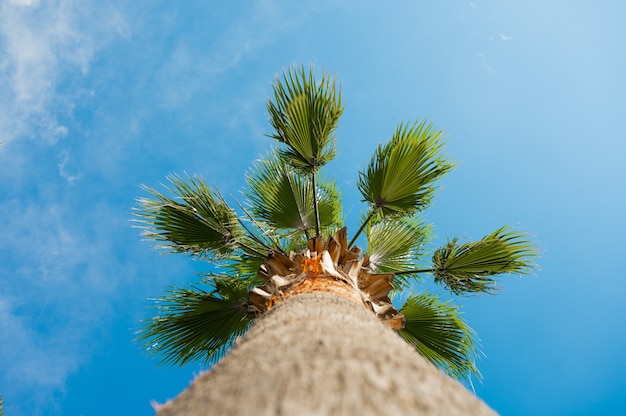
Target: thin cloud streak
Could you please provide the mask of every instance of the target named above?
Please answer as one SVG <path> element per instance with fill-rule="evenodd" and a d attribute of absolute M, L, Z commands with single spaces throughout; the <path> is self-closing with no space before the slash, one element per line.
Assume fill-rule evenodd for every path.
<path fill-rule="evenodd" d="M 482 54 L 480 53 L 476 55 L 479 60 L 482 68 L 490 74 L 492 74 L 495 72 L 494 70 L 488 62 L 486 57 Z"/>

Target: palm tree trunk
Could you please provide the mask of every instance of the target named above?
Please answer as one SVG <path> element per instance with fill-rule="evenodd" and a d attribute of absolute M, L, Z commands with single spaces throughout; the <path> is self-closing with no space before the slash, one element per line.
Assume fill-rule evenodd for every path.
<path fill-rule="evenodd" d="M 277 305 L 262 317 L 242 339 L 215 367 L 199 376 L 178 398 L 160 409 L 158 416 L 219 414 L 230 415 L 494 415 L 493 411 L 461 385 L 430 364 L 392 330 L 380 322 L 374 314 L 354 302 L 335 295 L 323 293 L 294 295 Z"/>

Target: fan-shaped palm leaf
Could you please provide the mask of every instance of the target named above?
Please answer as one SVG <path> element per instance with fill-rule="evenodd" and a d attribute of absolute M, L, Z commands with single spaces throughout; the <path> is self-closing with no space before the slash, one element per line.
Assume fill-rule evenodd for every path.
<path fill-rule="evenodd" d="M 398 272 L 415 269 L 415 264 L 420 258 L 422 245 L 430 237 L 430 227 L 413 219 L 400 219 L 395 221 L 387 220 L 376 223 L 368 228 L 367 232 L 368 248 L 370 267 L 374 273 L 393 272 Z M 405 278 L 410 275 L 401 275 Z"/>
<path fill-rule="evenodd" d="M 169 243 L 158 247 L 168 248 L 173 252 L 190 252 L 195 255 L 222 257 L 231 253 L 237 246 L 237 240 L 242 234 L 235 211 L 228 205 L 217 191 L 212 191 L 200 177 L 190 178 L 186 181 L 178 176 L 167 177 L 174 187 L 170 191 L 175 195 L 176 199 L 168 197 L 151 188 L 144 188 L 156 198 L 152 199 L 144 198 L 138 200 L 139 206 L 134 212 L 144 236 L 157 241 L 163 241 Z"/>
<path fill-rule="evenodd" d="M 196 359 L 203 359 L 207 362 L 219 357 L 224 350 L 229 348 L 236 337 L 245 333 L 251 323 L 247 313 L 247 294 L 250 287 L 242 280 L 225 278 L 214 280 L 214 292 L 195 289 L 171 288 L 166 296 L 159 298 L 157 303 L 158 315 L 150 320 L 145 321 L 146 326 L 139 334 L 139 339 L 143 341 L 148 350 L 164 357 L 162 362 L 182 365 Z"/>
<path fill-rule="evenodd" d="M 434 190 L 434 183 L 450 170 L 453 165 L 446 160 L 442 154 L 443 146 L 441 131 L 434 131 L 430 124 L 423 122 L 411 125 L 400 124 L 391 140 L 386 144 L 377 148 L 365 172 L 359 172 L 358 187 L 366 201 L 370 203 L 373 210 L 378 210 L 381 215 L 399 214 L 403 215 L 412 213 L 416 210 L 421 210 L 429 204 Z"/>
<path fill-rule="evenodd" d="M 496 281 L 490 277 L 504 273 L 527 274 L 531 271 L 534 265 L 532 261 L 537 254 L 536 249 L 526 236 L 507 227 L 502 227 L 479 241 L 460 244 L 456 238 L 448 242 L 444 247 L 437 249 L 433 255 L 433 270 L 436 283 L 442 283 L 454 293 L 461 294 L 472 292 L 492 292 L 495 288 Z"/>
<path fill-rule="evenodd" d="M 278 159 L 275 153 L 270 153 L 266 158 L 256 162 L 254 168 L 246 177 L 250 189 L 246 194 L 250 202 L 250 213 L 274 228 L 289 230 L 299 230 L 305 232 L 315 227 L 315 216 L 311 182 L 308 177 L 298 174 Z M 341 211 L 339 193 L 334 183 L 329 181 L 320 181 L 317 185 L 317 199 L 320 225 L 323 229 L 336 224 L 340 221 Z"/>
<path fill-rule="evenodd" d="M 336 80 L 324 72 L 319 83 L 315 80 L 312 68 L 308 73 L 303 68 L 285 71 L 282 81 L 278 80 L 273 86 L 274 92 L 274 100 L 268 102 L 268 110 L 270 117 L 270 121 L 276 132 L 270 136 L 287 146 L 280 151 L 285 161 L 295 167 L 310 171 L 315 171 L 333 158 L 335 154 L 335 140 L 334 133 L 339 118 L 343 111 L 340 95 L 336 88 Z"/>
<path fill-rule="evenodd" d="M 475 339 L 475 333 L 461 317 L 458 308 L 447 302 L 440 301 L 438 296 L 428 293 L 423 293 L 409 297 L 399 312 L 405 316 L 405 327 L 398 332 L 405 340 L 415 346 L 419 353 L 452 376 L 461 379 L 469 379 L 470 375 L 480 376 L 474 361 L 479 352 Z"/>

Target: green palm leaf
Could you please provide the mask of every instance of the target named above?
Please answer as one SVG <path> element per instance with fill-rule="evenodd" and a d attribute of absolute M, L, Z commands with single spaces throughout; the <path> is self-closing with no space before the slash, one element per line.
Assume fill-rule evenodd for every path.
<path fill-rule="evenodd" d="M 157 299 L 158 316 L 144 322 L 146 326 L 139 334 L 139 338 L 150 352 L 164 356 L 162 362 L 182 365 L 196 359 L 202 359 L 206 362 L 214 360 L 223 352 L 231 346 L 236 337 L 244 334 L 248 329 L 252 321 L 247 317 L 247 294 L 250 287 L 242 280 L 224 278 L 213 280 L 214 290 L 210 292 L 198 289 L 171 288 L 166 296 Z"/>
<path fill-rule="evenodd" d="M 337 91 L 335 79 L 324 73 L 319 83 L 315 80 L 312 68 L 307 74 L 303 66 L 299 69 L 295 68 L 284 72 L 283 79 L 274 83 L 274 100 L 268 102 L 268 110 L 271 124 L 275 130 L 275 134 L 270 136 L 287 146 L 280 152 L 286 162 L 295 167 L 310 171 L 315 171 L 333 158 L 335 154 L 335 141 L 334 132 L 343 110 L 339 91 Z"/>
<path fill-rule="evenodd" d="M 440 301 L 438 296 L 427 293 L 423 293 L 409 297 L 399 312 L 405 316 L 405 328 L 398 332 L 406 341 L 415 346 L 418 352 L 430 361 L 444 370 L 450 375 L 459 379 L 469 379 L 471 375 L 480 376 L 474 362 L 479 353 L 474 332 L 461 317 L 458 308 L 447 302 Z"/>
<path fill-rule="evenodd" d="M 433 256 L 433 269 L 435 282 L 442 283 L 456 294 L 462 294 L 470 292 L 493 292 L 496 282 L 491 276 L 505 273 L 528 274 L 534 266 L 532 260 L 537 256 L 537 251 L 525 234 L 514 231 L 507 227 L 502 227 L 479 241 L 460 244 L 456 238 L 450 241 L 443 247 L 436 250 Z"/>
<path fill-rule="evenodd" d="M 400 219 L 395 221 L 387 220 L 376 223 L 368 228 L 367 232 L 368 248 L 370 267 L 374 273 L 399 272 L 415 269 L 415 264 L 420 258 L 422 246 L 430 236 L 430 226 L 420 223 L 414 219 Z"/>
<path fill-rule="evenodd" d="M 288 230 L 299 230 L 305 232 L 315 228 L 315 214 L 311 180 L 306 176 L 300 175 L 288 166 L 281 162 L 274 151 L 265 158 L 255 163 L 253 170 L 245 177 L 250 188 L 246 195 L 250 202 L 250 213 L 274 228 Z M 336 186 L 333 182 L 320 180 L 317 184 L 317 198 L 320 226 L 325 229 L 336 224 L 341 220 L 340 196 Z"/>
<path fill-rule="evenodd" d="M 434 183 L 454 166 L 446 160 L 442 154 L 443 146 L 442 138 L 443 132 L 433 130 L 432 125 L 423 122 L 410 125 L 400 124 L 391 140 L 383 146 L 378 146 L 365 172 L 359 172 L 358 187 L 365 200 L 371 204 L 373 210 L 378 210 L 382 216 L 397 214 L 406 215 L 424 209 L 429 204 L 435 189 Z"/>
<path fill-rule="evenodd" d="M 229 276 L 237 276 L 240 278 L 245 280 L 250 287 L 262 285 L 266 282 L 258 275 L 260 266 L 265 262 L 265 259 L 243 255 L 236 254 L 229 257 L 229 261 L 227 263 L 220 266 L 220 271 Z M 210 278 L 211 275 L 207 276 Z"/>
<path fill-rule="evenodd" d="M 158 247 L 167 248 L 174 252 L 189 252 L 195 255 L 223 257 L 231 253 L 237 245 L 237 239 L 241 237 L 242 231 L 239 225 L 237 215 L 228 205 L 217 191 L 212 191 L 200 177 L 190 178 L 186 181 L 178 176 L 169 176 L 168 179 L 174 187 L 170 191 L 175 195 L 175 199 L 168 197 L 151 188 L 144 188 L 154 196 L 154 199 L 142 198 L 138 200 L 139 207 L 134 210 L 136 221 L 143 230 L 143 235 L 150 239 L 169 243 Z"/>

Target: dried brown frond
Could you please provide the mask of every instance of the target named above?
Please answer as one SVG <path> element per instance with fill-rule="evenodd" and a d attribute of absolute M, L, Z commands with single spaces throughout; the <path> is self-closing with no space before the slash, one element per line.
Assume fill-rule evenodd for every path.
<path fill-rule="evenodd" d="M 321 292 L 332 293 L 351 300 L 362 305 L 377 315 L 379 319 L 395 330 L 403 329 L 404 325 L 404 318 L 393 306 L 388 294 L 393 288 L 394 275 L 390 273 L 376 274 L 369 273 L 369 258 L 367 254 L 360 258 L 361 249 L 355 246 L 348 250 L 347 229 L 344 227 L 328 237 L 325 242 L 321 236 L 308 240 L 308 250 L 298 253 L 291 252 L 289 256 L 277 251 L 273 251 L 259 270 L 259 275 L 267 284 L 252 289 L 248 295 L 250 316 L 257 317 L 270 310 L 273 306 L 286 298 L 303 293 Z"/>

